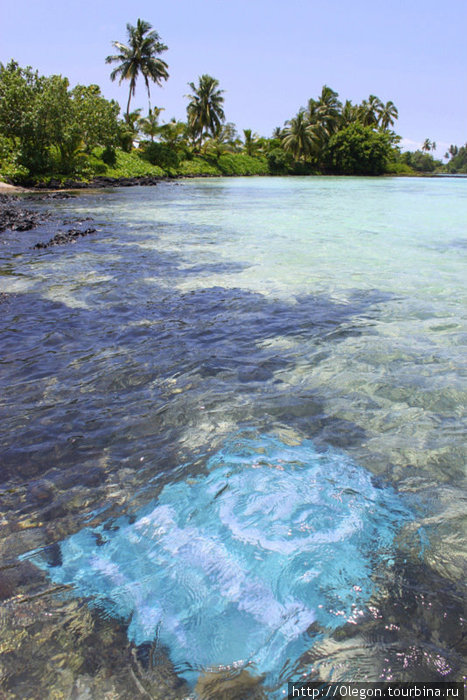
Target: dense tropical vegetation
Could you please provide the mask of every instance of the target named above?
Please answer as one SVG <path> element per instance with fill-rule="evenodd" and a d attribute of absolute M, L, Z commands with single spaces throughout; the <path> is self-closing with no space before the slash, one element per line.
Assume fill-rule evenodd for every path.
<path fill-rule="evenodd" d="M 359 104 L 340 100 L 337 92 L 325 84 L 317 98 L 313 97 L 267 139 L 245 128 L 241 138 L 233 123 L 225 122 L 224 93 L 217 79 L 205 73 L 189 85 L 186 121 L 172 119 L 161 123 L 164 107 L 151 107 L 150 83 L 160 86 L 169 78 L 168 64 L 159 57 L 168 48 L 148 22 L 138 19 L 136 25 L 127 24 L 128 43 L 113 41 L 116 53 L 106 57 L 106 63 L 115 64 L 110 79 L 128 83 L 128 97 L 123 118 L 119 118 L 120 106 L 114 101 L 105 99 L 97 85 L 70 87 L 68 79 L 59 75 L 42 76 L 30 67 L 22 68 L 14 60 L 0 67 L 0 175 L 17 183 L 46 182 L 52 177 L 64 181 L 72 179 L 92 179 L 99 175 L 122 177 L 146 175 L 170 176 L 183 175 L 316 174 L 378 175 L 383 173 L 408 174 L 442 172 L 467 173 L 467 146 L 451 146 L 445 156 L 447 165 L 432 157 L 437 143 L 427 138 L 416 152 L 400 152 L 400 138 L 393 129 L 399 112 L 392 101 L 383 102 L 373 94 Z M 148 95 L 148 113 L 143 117 L 141 109 L 130 111 L 138 77 L 143 79 Z"/>

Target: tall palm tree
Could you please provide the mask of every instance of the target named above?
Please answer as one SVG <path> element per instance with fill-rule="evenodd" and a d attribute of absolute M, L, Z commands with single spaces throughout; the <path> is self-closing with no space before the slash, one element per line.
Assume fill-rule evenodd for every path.
<path fill-rule="evenodd" d="M 303 110 L 300 110 L 295 118 L 291 119 L 283 131 L 283 144 L 284 150 L 290 152 L 296 160 L 302 159 L 305 161 L 313 156 L 316 149 L 317 139 L 314 127 L 315 125 L 310 124 L 307 119 L 306 114 Z"/>
<path fill-rule="evenodd" d="M 204 137 L 209 133 L 215 137 L 225 119 L 223 108 L 224 99 L 222 95 L 224 91 L 219 89 L 219 81 L 211 76 L 204 74 L 198 80 L 198 87 L 192 81 L 188 84 L 192 91 L 192 94 L 188 95 L 190 101 L 187 107 L 188 121 L 189 126 L 193 133 L 195 139 L 197 136 L 200 148 Z"/>
<path fill-rule="evenodd" d="M 385 131 L 389 126 L 393 126 L 395 122 L 398 118 L 398 111 L 396 107 L 392 101 L 389 101 L 385 104 L 381 104 L 379 111 L 378 117 L 380 125 Z"/>
<path fill-rule="evenodd" d="M 150 80 L 160 86 L 162 80 L 168 80 L 168 64 L 157 56 L 167 50 L 167 46 L 161 42 L 159 34 L 152 28 L 152 24 L 138 18 L 136 26 L 127 23 L 128 44 L 124 44 L 118 41 L 111 42 L 118 53 L 106 57 L 106 63 L 120 63 L 117 67 L 112 70 L 110 77 L 113 82 L 119 76 L 119 85 L 124 80 L 130 80 L 130 87 L 126 113 L 127 119 L 130 112 L 130 102 L 135 93 L 137 76 L 142 74 L 148 92 L 149 110 L 150 108 Z"/>

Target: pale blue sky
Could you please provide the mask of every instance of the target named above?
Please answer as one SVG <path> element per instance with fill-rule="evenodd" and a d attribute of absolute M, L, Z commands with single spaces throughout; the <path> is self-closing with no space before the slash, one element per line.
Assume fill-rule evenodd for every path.
<path fill-rule="evenodd" d="M 46 74 L 63 73 L 72 83 L 98 83 L 106 97 L 117 99 L 125 107 L 128 86 L 110 82 L 105 56 L 112 52 L 111 40 L 126 40 L 125 23 L 135 24 L 138 16 L 152 23 L 170 49 L 162 56 L 169 64 L 170 79 L 163 88 L 153 87 L 152 104 L 165 108 L 164 119 L 185 118 L 187 83 L 205 72 L 217 77 L 225 91 L 225 116 L 240 129 L 249 128 L 267 136 L 319 92 L 325 82 L 340 93 L 341 98 L 359 102 L 373 92 L 384 101 L 392 99 L 400 111 L 396 130 L 404 137 L 404 144 L 416 149 L 426 137 L 438 142 L 438 153 L 442 155 L 450 143 L 463 144 L 467 139 L 467 0 L 306 0 L 191 0 L 135 0 L 131 3 L 120 0 L 0 0 L 0 62 L 14 58 L 22 65 L 30 64 Z M 134 105 L 148 108 L 143 86 L 139 87 Z"/>

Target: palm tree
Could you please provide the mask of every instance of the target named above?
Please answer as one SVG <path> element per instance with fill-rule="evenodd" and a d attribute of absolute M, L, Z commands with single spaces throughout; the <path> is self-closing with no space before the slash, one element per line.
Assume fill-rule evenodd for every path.
<path fill-rule="evenodd" d="M 424 142 L 421 147 L 421 150 L 427 153 L 431 149 L 432 145 L 430 139 L 426 138 Z"/>
<path fill-rule="evenodd" d="M 359 114 L 359 108 L 357 105 L 353 105 L 350 100 L 346 100 L 346 101 L 342 109 L 341 116 L 341 121 L 343 126 L 347 126 L 352 123 L 358 120 Z"/>
<path fill-rule="evenodd" d="M 283 144 L 284 150 L 290 152 L 296 160 L 302 159 L 306 161 L 309 157 L 312 157 L 316 149 L 317 138 L 314 126 L 309 123 L 306 117 L 306 113 L 301 109 L 295 118 L 291 119 L 283 131 Z"/>
<path fill-rule="evenodd" d="M 161 86 L 161 80 L 167 80 L 169 76 L 167 71 L 168 67 L 166 62 L 156 56 L 167 50 L 167 46 L 161 42 L 159 34 L 154 30 L 152 32 L 152 24 L 138 18 L 136 27 L 128 23 L 126 27 L 128 36 L 128 45 L 116 41 L 112 42 L 114 47 L 119 53 L 107 56 L 106 63 L 119 62 L 118 66 L 111 72 L 110 77 L 113 82 L 119 76 L 119 85 L 124 80 L 130 80 L 130 87 L 126 113 L 127 119 L 130 112 L 130 102 L 135 93 L 137 76 L 142 73 L 148 91 L 149 111 L 150 109 L 150 80 Z"/>
<path fill-rule="evenodd" d="M 383 104 L 379 98 L 374 95 L 370 95 L 368 100 L 363 100 L 359 108 L 359 113 L 360 119 L 364 126 L 377 126 L 379 115 L 383 107 Z"/>
<path fill-rule="evenodd" d="M 316 99 L 310 98 L 307 103 L 306 116 L 309 123 L 316 123 L 319 119 L 319 112 L 320 104 Z"/>
<path fill-rule="evenodd" d="M 168 145 L 172 149 L 176 149 L 179 147 L 185 142 L 187 134 L 187 125 L 183 122 L 178 121 L 173 117 L 169 122 L 164 124 L 159 127 L 160 138 L 162 142 Z"/>
<path fill-rule="evenodd" d="M 258 147 L 258 134 L 252 133 L 252 129 L 243 129 L 244 137 L 244 149 L 247 155 L 251 156 L 257 151 Z"/>
<path fill-rule="evenodd" d="M 119 122 L 119 130 L 120 134 L 119 137 L 122 148 L 128 152 L 130 152 L 134 143 L 138 136 L 140 126 L 141 114 L 141 109 L 137 109 L 125 115 L 125 119 Z"/>
<path fill-rule="evenodd" d="M 192 82 L 188 84 L 191 89 L 193 94 L 188 95 L 190 101 L 187 107 L 188 119 L 188 123 L 193 133 L 194 138 L 198 137 L 200 147 L 205 136 L 210 133 L 214 138 L 220 128 L 225 116 L 223 109 L 224 99 L 222 95 L 224 91 L 219 89 L 219 81 L 211 76 L 205 74 L 198 78 L 198 87 Z"/>
<path fill-rule="evenodd" d="M 385 105 L 381 104 L 378 117 L 379 117 L 379 122 L 384 130 L 388 129 L 389 126 L 393 126 L 395 122 L 398 118 L 398 111 L 396 107 L 392 101 L 388 101 Z"/>
<path fill-rule="evenodd" d="M 433 153 L 436 150 L 437 146 L 436 142 L 434 141 L 432 141 L 431 145 L 431 149 Z"/>
<path fill-rule="evenodd" d="M 164 111 L 164 108 L 160 108 L 154 107 L 152 110 L 150 109 L 147 117 L 140 118 L 139 123 L 141 130 L 145 135 L 150 137 L 152 142 L 154 140 L 154 136 L 158 135 L 160 129 L 159 124 L 159 117 L 161 112 Z"/>
<path fill-rule="evenodd" d="M 324 128 L 329 136 L 336 131 L 339 125 L 340 116 L 342 107 L 342 103 L 338 99 L 338 93 L 325 84 L 322 88 L 321 94 L 317 102 L 313 100 L 309 100 L 308 107 L 310 122 L 318 121 Z"/>

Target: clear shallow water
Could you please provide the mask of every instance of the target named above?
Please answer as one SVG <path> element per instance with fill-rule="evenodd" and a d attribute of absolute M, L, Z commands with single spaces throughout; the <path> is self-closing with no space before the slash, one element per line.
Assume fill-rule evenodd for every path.
<path fill-rule="evenodd" d="M 176 650 L 167 638 L 157 655 L 130 646 L 127 624 L 81 602 L 90 590 L 75 590 L 76 597 L 63 596 L 36 566 L 17 557 L 33 549 L 47 549 L 48 562 L 87 528 L 112 528 L 119 518 L 136 518 L 145 508 L 153 509 L 165 493 L 175 503 L 175 494 L 205 476 L 208 463 L 240 429 L 248 428 L 250 439 L 273 439 L 300 451 L 310 438 L 316 450 L 338 448 L 347 462 L 380 479 L 385 491 L 410 500 L 411 519 L 396 532 L 392 555 L 384 561 L 361 561 L 362 619 L 334 628 L 318 620 L 294 661 L 309 678 L 400 679 L 463 678 L 465 548 L 466 266 L 466 182 L 453 180 L 324 178 L 270 179 L 249 178 L 185 182 L 82 196 L 52 205 L 66 217 L 92 215 L 101 231 L 71 246 L 32 252 L 30 245 L 51 235 L 52 223 L 41 231 L 4 235 L 1 249 L 2 331 L 1 379 L 3 491 L 3 568 L 0 589 L 4 592 L 5 686 L 10 693 L 51 686 L 64 692 L 115 692 L 121 697 L 134 697 L 138 683 L 154 696 L 179 697 L 186 691 L 171 663 L 177 664 Z M 224 681 L 232 698 L 246 678 L 226 668 L 209 691 L 202 677 L 197 689 L 213 698 Z M 367 478 L 360 496 L 369 497 L 373 483 Z M 322 494 L 323 504 L 331 503 L 332 488 Z M 420 526 L 429 544 L 420 550 Z M 69 650 L 59 664 L 55 659 L 62 648 Z M 27 656 L 29 664 L 19 672 L 18 663 Z"/>
<path fill-rule="evenodd" d="M 128 638 L 138 646 L 155 641 L 169 649 L 176 672 L 193 682 L 199 674 L 216 668 L 243 669 L 263 678 L 269 687 L 277 688 L 291 680 L 299 680 L 294 667 L 313 639 L 306 633 L 314 622 L 323 630 L 332 630 L 346 623 L 356 624 L 372 594 L 372 569 L 392 562 L 395 534 L 412 518 L 409 510 L 391 489 L 373 484 L 371 474 L 335 450 L 317 451 L 309 441 L 293 447 L 265 436 L 254 439 L 242 433 L 208 460 L 205 475 L 165 485 L 157 500 L 136 513 L 113 521 L 111 527 L 86 528 L 66 539 L 48 560 L 47 548 L 31 558 L 54 582 L 73 586 L 75 594 L 88 598 L 94 606 L 121 620 L 129 620 Z"/>

